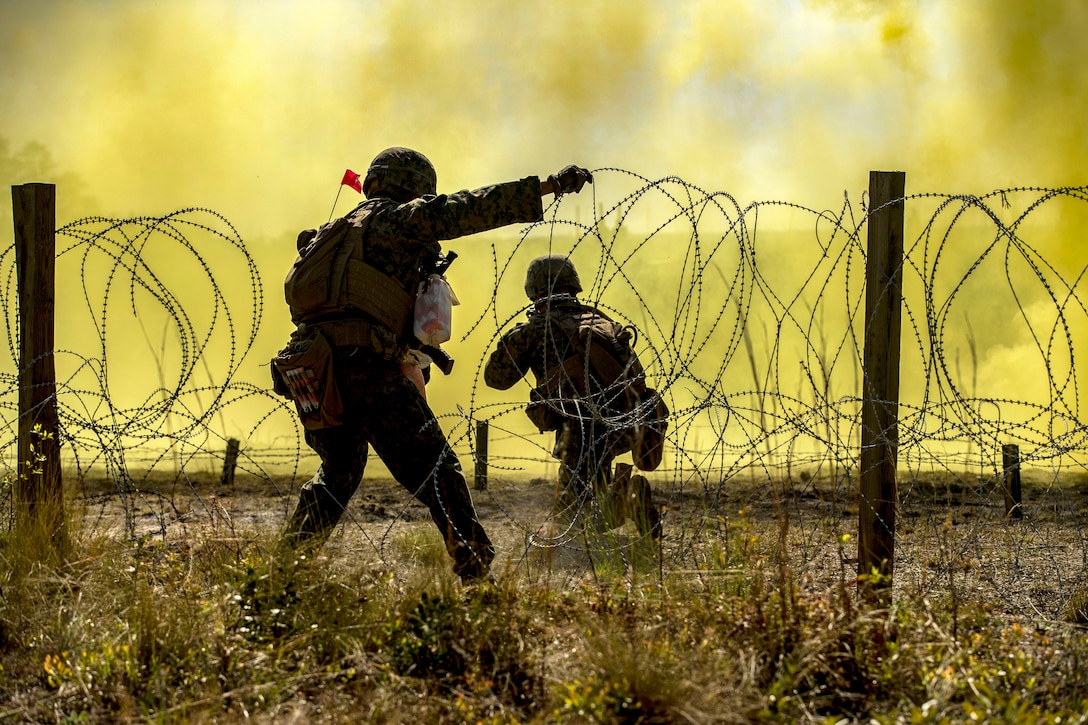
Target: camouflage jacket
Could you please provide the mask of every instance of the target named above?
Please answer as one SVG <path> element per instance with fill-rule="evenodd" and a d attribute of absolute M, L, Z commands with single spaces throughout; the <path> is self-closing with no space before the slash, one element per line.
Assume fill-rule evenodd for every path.
<path fill-rule="evenodd" d="M 433 267 L 441 252 L 440 242 L 489 230 L 515 223 L 539 221 L 543 214 L 539 177 L 534 177 L 443 195 L 429 195 L 404 203 L 383 197 L 366 199 L 345 216 L 354 222 L 348 228 L 344 242 L 354 250 L 350 254 L 386 277 L 404 293 L 406 302 L 414 299 L 420 283 Z M 405 330 L 378 330 L 377 334 L 390 338 L 377 347 L 387 346 L 405 338 Z M 299 245 L 309 241 L 300 237 Z M 321 319 L 330 320 L 327 314 Z"/>

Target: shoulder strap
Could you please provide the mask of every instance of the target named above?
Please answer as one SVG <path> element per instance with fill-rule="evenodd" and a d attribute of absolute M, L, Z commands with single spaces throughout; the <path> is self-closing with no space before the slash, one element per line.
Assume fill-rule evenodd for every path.
<path fill-rule="evenodd" d="M 580 323 L 577 317 L 569 315 L 555 315 L 546 321 L 547 328 L 551 330 L 553 340 L 550 344 L 558 347 L 565 338 L 568 354 L 562 363 L 544 371 L 545 377 L 538 381 L 538 387 L 550 397 L 558 397 L 569 396 L 571 386 L 576 394 L 585 396 L 587 371 L 585 367 L 585 350 L 579 335 Z"/>
<path fill-rule="evenodd" d="M 353 250 L 351 244 L 346 244 L 349 234 L 346 230 L 344 235 L 338 242 L 338 247 L 335 251 L 330 270 L 330 289 L 337 298 L 333 301 L 338 305 L 344 302 L 341 298 L 345 293 L 344 280 L 349 266 L 348 262 Z M 355 211 L 336 221 L 358 226 L 360 235 L 360 242 L 363 246 L 360 256 L 365 260 L 365 235 L 373 214 L 369 213 L 356 224 L 355 219 L 355 212 L 363 207 L 358 207 Z"/>

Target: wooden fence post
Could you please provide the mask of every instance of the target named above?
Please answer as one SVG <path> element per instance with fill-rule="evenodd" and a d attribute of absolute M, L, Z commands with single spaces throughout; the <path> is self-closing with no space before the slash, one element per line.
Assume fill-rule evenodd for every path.
<path fill-rule="evenodd" d="M 18 475 L 16 487 L 17 523 L 24 541 L 38 534 L 55 545 L 65 540 L 63 487 L 61 478 L 60 445 L 57 435 L 56 379 L 54 353 L 56 224 L 55 213 L 55 184 L 29 183 L 12 187 L 12 198 L 20 323 L 18 458 L 16 462 Z"/>
<path fill-rule="evenodd" d="M 233 492 L 236 466 L 240 450 L 240 444 L 238 440 L 230 437 L 227 442 L 222 473 L 219 485 L 219 491 L 221 495 L 229 492 Z"/>
<path fill-rule="evenodd" d="M 870 171 L 866 275 L 866 310 L 865 314 L 860 472 L 858 575 L 864 588 L 889 604 L 894 561 L 894 543 L 897 490 L 896 474 L 898 433 L 897 424 L 899 387 L 905 173 Z M 880 575 L 875 580 L 869 577 L 874 571 Z"/>
<path fill-rule="evenodd" d="M 488 443 L 488 421 L 477 421 L 476 426 L 476 436 L 475 487 L 476 490 L 487 490 Z"/>
<path fill-rule="evenodd" d="M 1022 518 L 1023 512 L 1021 493 L 1021 481 L 1019 447 L 1015 444 L 1005 444 L 1002 448 L 1002 453 L 1004 477 L 1004 492 L 1006 517 L 1017 518 Z"/>

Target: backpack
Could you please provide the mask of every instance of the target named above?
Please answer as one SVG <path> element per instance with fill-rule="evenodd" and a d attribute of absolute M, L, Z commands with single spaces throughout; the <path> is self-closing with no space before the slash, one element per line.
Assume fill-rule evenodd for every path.
<path fill-rule="evenodd" d="M 565 416 L 577 415 L 581 401 L 588 401 L 607 417 L 620 421 L 619 430 L 628 436 L 635 465 L 642 470 L 654 470 L 660 465 L 669 410 L 657 391 L 646 386 L 645 372 L 633 348 L 634 328 L 617 323 L 591 307 L 590 314 L 557 318 L 556 326 L 570 341 L 570 354 L 561 364 L 551 369 L 532 391 L 526 413 L 541 431 L 559 429 Z"/>
<path fill-rule="evenodd" d="M 365 262 L 365 234 L 373 213 L 358 213 L 364 206 L 315 230 L 306 230 L 300 233 L 296 245 L 300 253 L 287 275 L 284 285 L 285 297 L 295 324 L 317 320 L 334 318 L 361 312 L 385 326 L 400 338 L 414 308 L 414 297 L 406 292 L 397 281 Z"/>

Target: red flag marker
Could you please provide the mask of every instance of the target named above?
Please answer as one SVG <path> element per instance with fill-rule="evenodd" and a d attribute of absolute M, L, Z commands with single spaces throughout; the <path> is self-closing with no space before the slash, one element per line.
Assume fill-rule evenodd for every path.
<path fill-rule="evenodd" d="M 347 168 L 340 185 L 346 185 L 352 188 L 358 193 L 362 193 L 363 189 L 360 175 Z"/>

